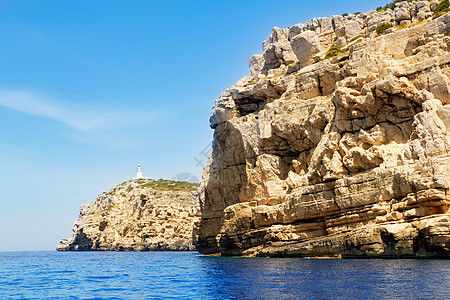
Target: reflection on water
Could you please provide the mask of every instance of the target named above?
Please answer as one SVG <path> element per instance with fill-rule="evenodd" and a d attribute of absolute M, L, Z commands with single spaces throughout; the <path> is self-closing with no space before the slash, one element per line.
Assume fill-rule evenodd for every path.
<path fill-rule="evenodd" d="M 355 299 L 366 298 L 375 299 L 450 299 L 450 260 L 372 260 L 290 259 L 205 257 L 193 252 L 148 252 L 144 253 L 128 252 L 71 252 L 67 253 L 49 252 L 0 252 L 0 299 L 198 299 Z"/>
<path fill-rule="evenodd" d="M 349 298 L 406 299 L 450 299 L 450 261 L 442 260 L 361 260 L 355 259 L 343 260 L 323 259 L 233 258 L 201 257 L 202 272 L 206 282 L 209 296 L 215 295 L 229 299 L 330 299 L 334 298 L 343 299 Z"/>

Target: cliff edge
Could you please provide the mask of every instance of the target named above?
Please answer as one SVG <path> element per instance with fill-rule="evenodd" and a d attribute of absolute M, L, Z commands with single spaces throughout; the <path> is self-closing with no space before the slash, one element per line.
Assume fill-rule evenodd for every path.
<path fill-rule="evenodd" d="M 194 231 L 196 249 L 202 253 L 229 255 L 264 256 L 415 257 L 450 257 L 450 41 L 450 14 L 445 14 L 449 1 L 433 1 L 398 2 L 390 8 L 359 14 L 316 19 L 284 29 L 275 28 L 263 44 L 263 54 L 250 57 L 251 76 L 245 77 L 222 93 L 212 109 L 210 125 L 214 130 L 213 152 L 204 171 L 200 191 L 201 218 Z"/>
<path fill-rule="evenodd" d="M 121 184 L 100 195 L 93 201 L 81 206 L 79 219 L 75 221 L 73 228 L 73 236 L 68 239 L 63 239 L 57 247 L 57 251 L 86 251 L 90 250 L 109 251 L 139 251 L 162 250 L 195 250 L 192 241 L 192 230 L 194 222 L 199 216 L 198 198 L 195 184 L 162 180 L 132 180 Z"/>

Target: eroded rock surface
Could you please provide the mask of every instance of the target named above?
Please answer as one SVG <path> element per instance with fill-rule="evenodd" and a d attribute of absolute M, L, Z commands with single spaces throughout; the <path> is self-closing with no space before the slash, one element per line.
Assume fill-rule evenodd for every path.
<path fill-rule="evenodd" d="M 205 169 L 200 187 L 201 218 L 194 231 L 196 248 L 203 253 L 217 253 L 225 255 L 274 256 L 413 257 L 450 257 L 450 79 L 450 14 L 434 18 L 432 10 L 438 1 L 399 2 L 394 10 L 317 19 L 285 29 L 274 28 L 273 33 L 263 44 L 263 54 L 250 59 L 252 76 L 246 77 L 223 93 L 214 106 L 211 117 L 211 126 L 214 130 L 213 153 Z M 330 59 L 325 59 L 326 50 L 339 42 L 343 53 Z M 385 21 L 395 25 L 385 34 L 376 34 L 376 27 Z"/>
<path fill-rule="evenodd" d="M 161 190 L 154 187 L 157 182 L 144 180 L 134 180 L 122 184 L 98 196 L 94 201 L 81 206 L 79 219 L 74 224 L 72 237 L 68 239 L 63 239 L 57 247 L 58 251 L 85 251 L 92 250 L 115 251 L 183 250 L 193 250 L 192 237 L 192 230 L 194 222 L 199 217 L 199 210 L 197 193 L 193 191 L 181 191 Z"/>

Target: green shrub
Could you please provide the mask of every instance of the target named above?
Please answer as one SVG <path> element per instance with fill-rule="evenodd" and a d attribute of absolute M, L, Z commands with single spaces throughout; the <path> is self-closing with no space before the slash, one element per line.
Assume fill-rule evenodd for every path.
<path fill-rule="evenodd" d="M 348 13 L 344 13 L 343 12 L 342 17 L 345 17 L 349 15 Z"/>
<path fill-rule="evenodd" d="M 184 182 L 168 180 L 160 179 L 158 180 L 147 180 L 144 182 L 137 182 L 139 183 L 138 188 L 145 188 L 145 187 L 154 189 L 158 190 L 175 191 L 196 191 L 197 189 L 197 184 L 195 183 Z"/>
<path fill-rule="evenodd" d="M 376 10 L 378 12 L 382 12 L 384 10 L 383 7 L 377 7 Z"/>
<path fill-rule="evenodd" d="M 360 12 L 355 12 L 354 15 L 360 15 L 362 13 Z"/>
<path fill-rule="evenodd" d="M 362 39 L 358 39 L 358 40 L 354 42 L 352 46 L 353 46 L 357 44 L 362 43 Z"/>
<path fill-rule="evenodd" d="M 325 58 L 327 59 L 340 55 L 342 53 L 340 47 L 338 45 L 334 45 L 330 47 L 330 48 L 326 54 Z"/>
<path fill-rule="evenodd" d="M 384 34 L 386 30 L 393 27 L 392 24 L 388 23 L 383 23 L 379 25 L 378 25 L 376 29 L 377 34 Z"/>
<path fill-rule="evenodd" d="M 450 4 L 448 0 L 442 0 L 439 4 L 433 11 L 435 15 L 435 16 L 440 15 L 442 14 L 450 11 L 450 7 L 449 9 Z"/>

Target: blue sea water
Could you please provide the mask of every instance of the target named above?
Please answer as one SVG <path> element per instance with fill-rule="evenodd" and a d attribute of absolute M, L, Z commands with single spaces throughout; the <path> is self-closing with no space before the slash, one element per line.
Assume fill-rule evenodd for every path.
<path fill-rule="evenodd" d="M 194 252 L 58 252 L 0 252 L 0 299 L 362 299 L 450 299 L 450 260 L 366 260 L 348 259 L 342 260 L 318 259 L 270 258 L 240 258 L 206 257 Z"/>

